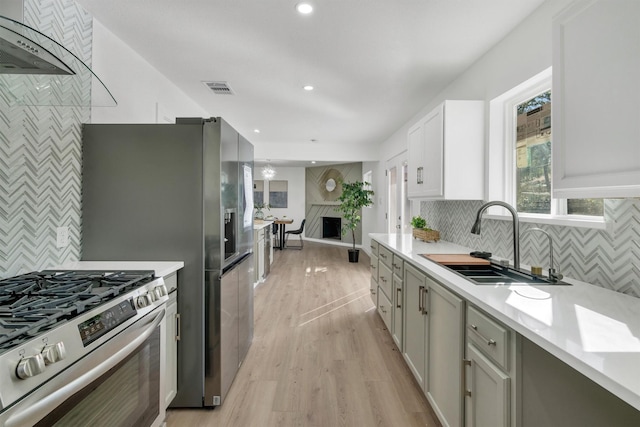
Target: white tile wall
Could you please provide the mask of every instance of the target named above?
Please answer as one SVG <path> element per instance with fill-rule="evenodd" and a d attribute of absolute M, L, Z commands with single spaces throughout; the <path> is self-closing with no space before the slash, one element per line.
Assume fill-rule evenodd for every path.
<path fill-rule="evenodd" d="M 0 278 L 53 266 L 69 260 L 78 260 L 80 255 L 81 206 L 81 123 L 89 122 L 90 108 L 70 107 L 9 107 L 5 99 L 0 97 L 0 195 Z M 72 0 L 25 0 L 25 23 L 61 42 L 85 62 L 90 63 L 92 38 L 92 18 Z M 56 246 L 56 229 L 61 226 L 69 227 L 70 245 L 59 250 Z M 87 87 L 72 89 L 85 93 Z"/>

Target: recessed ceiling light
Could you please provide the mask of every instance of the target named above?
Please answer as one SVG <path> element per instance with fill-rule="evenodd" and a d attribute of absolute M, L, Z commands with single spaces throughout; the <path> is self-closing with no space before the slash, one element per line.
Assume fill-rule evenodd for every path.
<path fill-rule="evenodd" d="M 306 85 L 302 88 L 307 91 L 311 91 L 315 88 L 311 85 Z"/>
<path fill-rule="evenodd" d="M 260 130 L 258 129 L 254 129 L 254 133 L 260 133 Z"/>
<path fill-rule="evenodd" d="M 311 161 L 312 164 L 316 164 L 316 161 Z"/>
<path fill-rule="evenodd" d="M 303 2 L 296 4 L 296 9 L 299 13 L 304 14 L 310 14 L 313 10 L 313 8 L 311 4 Z"/>

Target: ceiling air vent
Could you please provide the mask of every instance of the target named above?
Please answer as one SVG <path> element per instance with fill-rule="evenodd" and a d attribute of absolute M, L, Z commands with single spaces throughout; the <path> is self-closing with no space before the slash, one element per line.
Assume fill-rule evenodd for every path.
<path fill-rule="evenodd" d="M 234 92 L 228 84 L 227 82 L 221 81 L 204 81 L 203 83 L 213 92 L 218 95 L 234 95 Z"/>

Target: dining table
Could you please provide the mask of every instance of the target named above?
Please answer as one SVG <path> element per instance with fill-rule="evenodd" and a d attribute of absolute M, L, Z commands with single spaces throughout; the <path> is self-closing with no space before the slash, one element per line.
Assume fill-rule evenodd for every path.
<path fill-rule="evenodd" d="M 279 245 L 277 248 L 281 250 L 284 249 L 285 241 L 285 227 L 287 224 L 291 224 L 293 223 L 293 219 L 283 218 L 281 219 L 276 219 L 274 220 L 274 224 L 278 224 L 279 228 Z"/>

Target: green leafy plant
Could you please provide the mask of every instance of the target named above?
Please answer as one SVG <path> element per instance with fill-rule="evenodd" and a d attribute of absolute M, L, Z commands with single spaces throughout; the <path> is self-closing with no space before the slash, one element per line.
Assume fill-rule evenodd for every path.
<path fill-rule="evenodd" d="M 427 229 L 427 224 L 425 219 L 420 216 L 414 216 L 411 220 L 411 225 L 413 228 L 420 229 Z"/>
<path fill-rule="evenodd" d="M 361 210 L 362 208 L 373 204 L 374 191 L 369 189 L 370 183 L 357 181 L 350 183 L 341 182 L 342 188 L 342 192 L 338 199 L 341 204 L 335 209 L 342 214 L 344 222 L 342 229 L 342 234 L 346 234 L 350 230 L 352 235 L 353 243 L 353 249 L 355 252 L 356 246 L 355 232 L 358 225 L 361 221 Z"/>
<path fill-rule="evenodd" d="M 254 203 L 254 207 L 256 210 L 255 218 L 262 219 L 264 218 L 264 215 L 263 210 L 265 209 L 270 210 L 271 206 L 269 204 L 265 204 L 261 202 L 257 203 Z"/>

